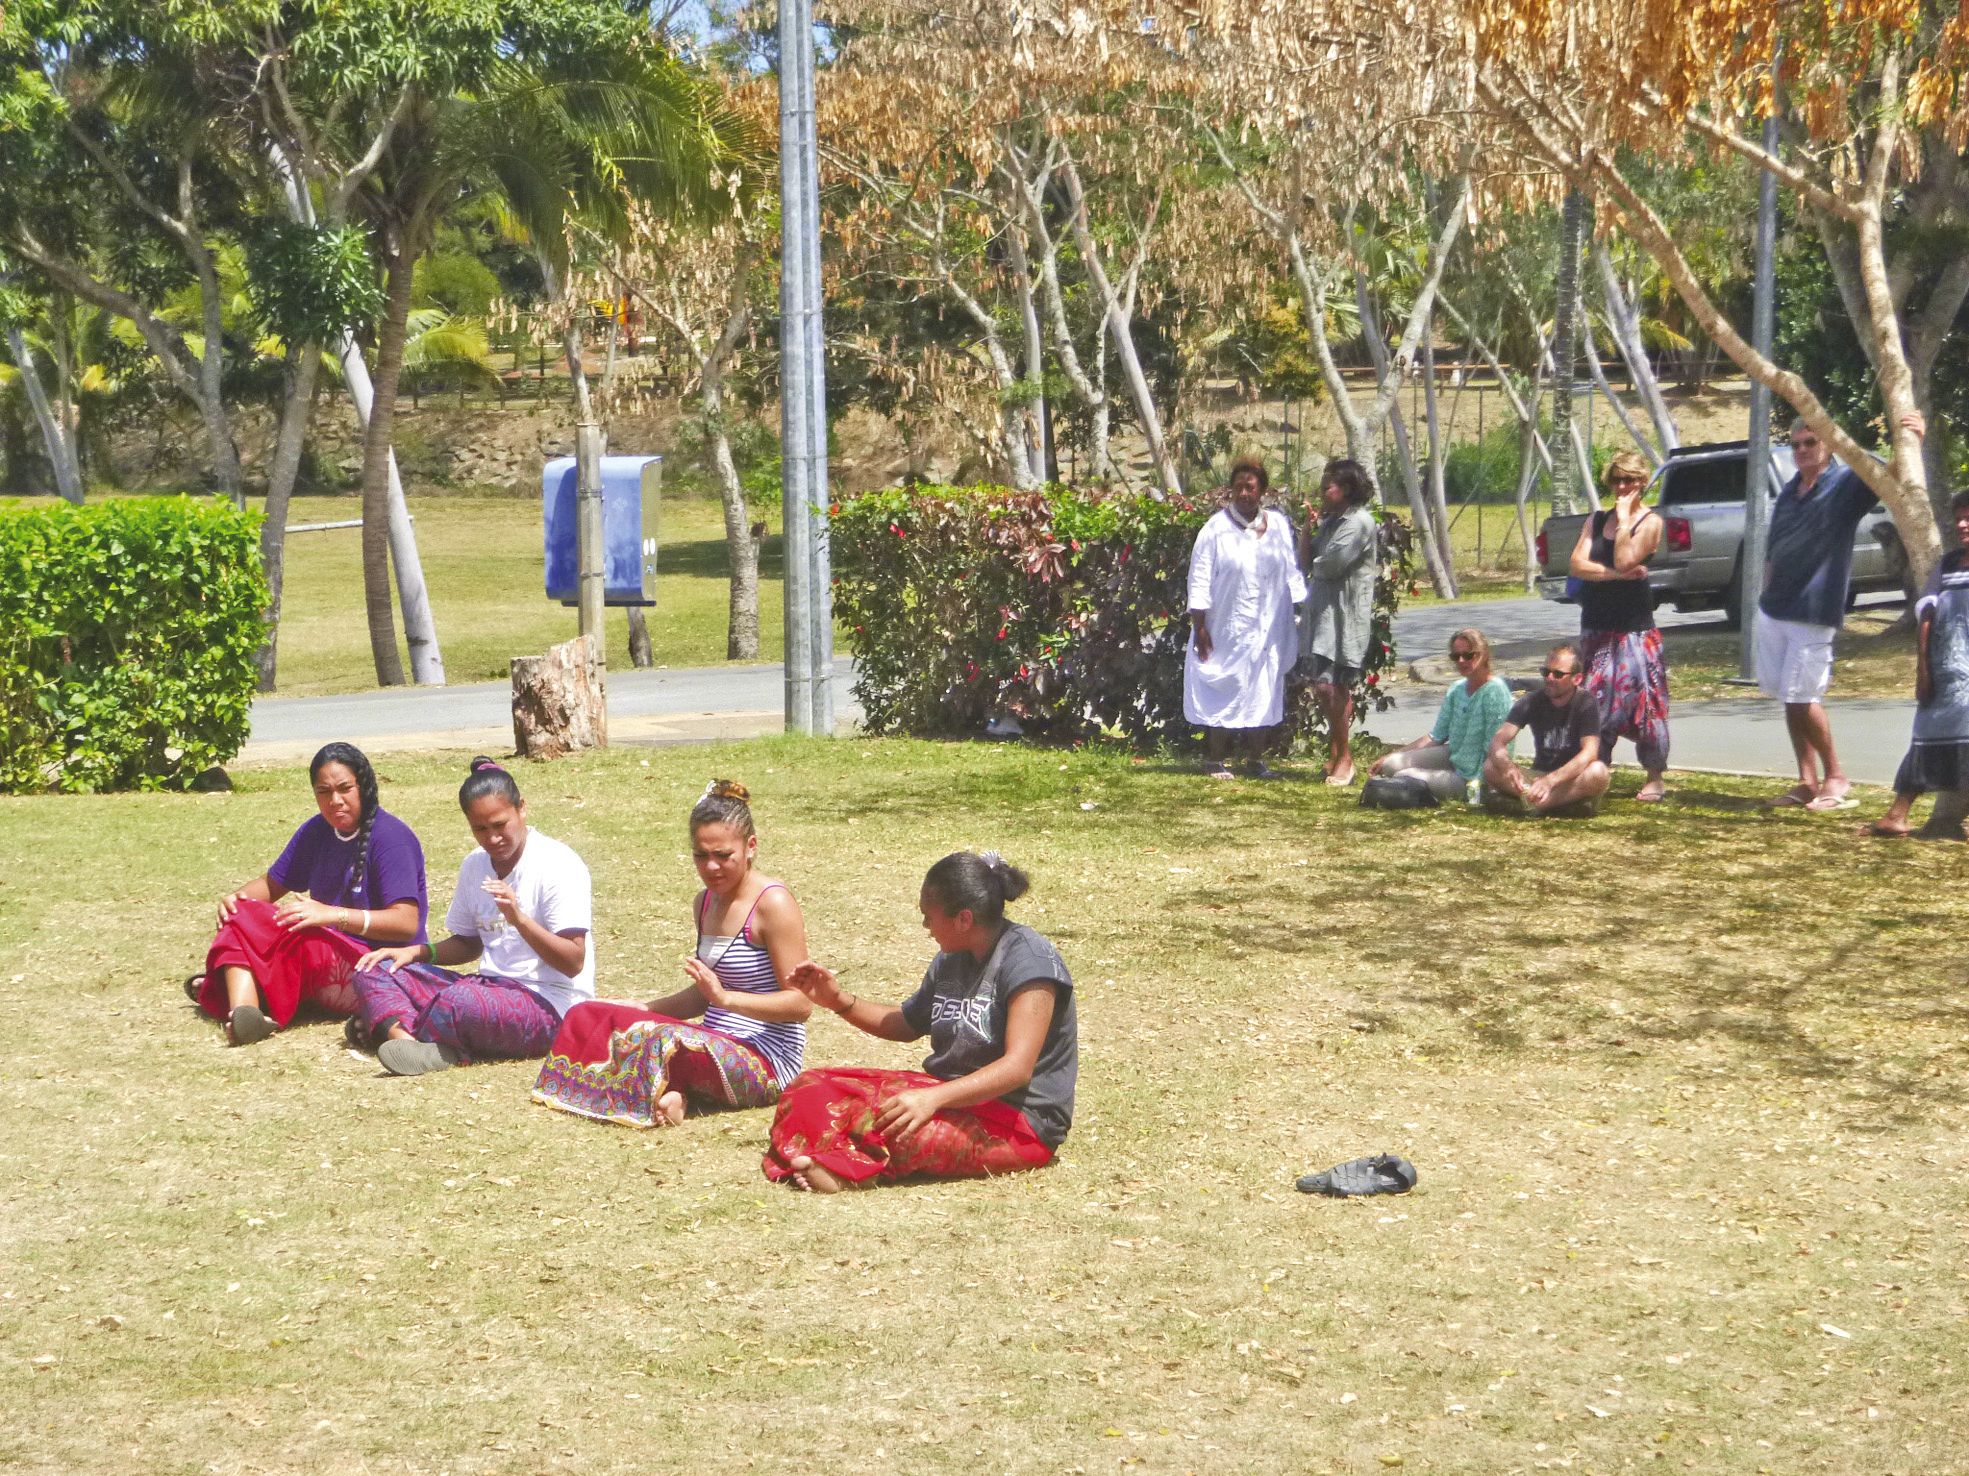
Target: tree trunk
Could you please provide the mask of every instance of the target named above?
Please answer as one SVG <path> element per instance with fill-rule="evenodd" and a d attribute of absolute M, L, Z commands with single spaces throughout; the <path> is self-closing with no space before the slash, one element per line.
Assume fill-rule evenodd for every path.
<path fill-rule="evenodd" d="M 1104 310 L 1104 322 L 1119 362 L 1161 486 L 1170 495 L 1181 495 L 1182 488 L 1179 468 L 1168 450 L 1160 417 L 1134 344 L 1129 316 L 1122 313 L 1118 295 L 1107 273 L 1091 231 L 1086 202 L 1076 168 L 1070 160 L 1063 161 L 1058 172 L 1067 192 L 1070 224 L 1083 266 Z"/>
<path fill-rule="evenodd" d="M 84 497 L 83 482 L 73 440 L 61 423 L 56 407 L 51 402 L 23 333 L 17 326 L 9 326 L 4 334 L 32 414 L 43 440 L 58 494 L 66 501 L 80 506 Z"/>
<path fill-rule="evenodd" d="M 1035 488 L 1046 482 L 1046 462 L 1044 398 L 1044 349 L 1033 281 L 1022 231 L 1014 224 L 1004 233 L 1013 269 L 1013 286 L 1020 312 L 1023 355 L 1023 437 L 1027 452 L 1027 478 Z"/>
<path fill-rule="evenodd" d="M 1456 599 L 1458 592 L 1452 564 L 1444 552 L 1448 542 L 1436 525 L 1432 507 L 1426 498 L 1405 421 L 1394 396 L 1384 393 L 1389 382 L 1399 384 L 1399 375 L 1394 371 L 1364 272 L 1355 268 L 1355 290 L 1363 338 L 1383 391 L 1376 402 L 1388 404 L 1387 418 L 1417 538 L 1432 586 L 1441 599 Z"/>
<path fill-rule="evenodd" d="M 419 685 L 445 686 L 446 674 L 415 537 L 393 448 L 385 445 L 384 452 L 388 503 L 389 553 L 404 619 L 406 640 L 411 656 L 411 679 Z M 360 347 L 351 336 L 341 343 L 339 354 L 356 419 L 365 431 L 365 467 L 367 454 L 367 431 L 374 403 L 374 390 L 367 362 Z"/>
<path fill-rule="evenodd" d="M 1611 407 L 1619 423 L 1638 449 L 1658 468 L 1663 463 L 1664 455 L 1644 434 L 1608 381 L 1584 313 L 1581 313 L 1577 326 L 1580 352 L 1585 357 L 1594 386 Z"/>
<path fill-rule="evenodd" d="M 1613 268 L 1612 260 L 1604 245 L 1596 240 L 1591 249 L 1600 275 L 1610 329 L 1640 399 L 1652 423 L 1662 456 L 1679 446 L 1679 435 L 1640 333 L 1638 314 Z"/>
<path fill-rule="evenodd" d="M 1575 370 L 1575 325 L 1578 313 L 1578 259 L 1585 226 L 1586 200 L 1583 192 L 1576 187 L 1568 189 L 1562 208 L 1558 261 L 1555 279 L 1555 307 L 1551 349 L 1554 364 L 1552 420 L 1554 438 L 1569 438 L 1574 431 L 1573 402 Z M 1568 512 L 1574 510 L 1575 485 L 1572 465 L 1562 458 L 1554 467 L 1553 505 L 1556 511 L 1562 503 Z M 1592 497 L 1590 468 L 1585 479 L 1588 499 Z"/>
<path fill-rule="evenodd" d="M 521 756 L 538 759 L 558 758 L 583 749 L 608 746 L 604 674 L 594 638 L 584 635 L 552 647 L 541 656 L 511 659 L 512 711 L 516 749 Z"/>
<path fill-rule="evenodd" d="M 390 594 L 389 561 L 392 528 L 388 473 L 398 390 L 407 336 L 415 256 L 399 233 L 394 240 L 387 235 L 382 246 L 386 256 L 386 304 L 377 337 L 374 395 L 364 439 L 362 483 L 363 526 L 362 543 L 365 610 L 378 685 L 404 685 L 405 673 L 398 651 Z"/>
<path fill-rule="evenodd" d="M 291 497 L 299 471 L 320 360 L 319 346 L 309 345 L 289 349 L 284 366 L 284 396 L 274 449 L 270 461 L 260 545 L 265 575 L 268 583 L 267 638 L 256 657 L 259 691 L 271 692 L 275 689 L 278 639 L 284 577 L 284 538 Z"/>
<path fill-rule="evenodd" d="M 1439 412 L 1432 321 L 1423 338 L 1422 347 L 1425 417 L 1429 462 L 1427 490 L 1433 526 L 1442 560 L 1451 571 L 1453 582 L 1455 565 L 1446 500 L 1444 433 Z"/>

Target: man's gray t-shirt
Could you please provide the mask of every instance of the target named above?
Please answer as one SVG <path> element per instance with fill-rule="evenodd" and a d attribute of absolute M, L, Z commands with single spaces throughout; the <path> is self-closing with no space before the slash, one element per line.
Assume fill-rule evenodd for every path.
<path fill-rule="evenodd" d="M 946 1081 L 967 1075 L 1004 1056 L 1006 1015 L 1010 998 L 1028 983 L 1039 982 L 1055 985 L 1055 1007 L 1028 1086 L 1005 1094 L 1001 1100 L 1025 1115 L 1039 1138 L 1049 1147 L 1058 1148 L 1070 1126 L 1077 1073 L 1077 1027 L 1071 979 L 1060 955 L 1048 940 L 1023 924 L 1009 924 L 984 965 L 968 952 L 939 952 L 930 964 L 920 988 L 899 1007 L 910 1028 L 931 1036 L 932 1050 L 922 1065 L 925 1072 Z"/>

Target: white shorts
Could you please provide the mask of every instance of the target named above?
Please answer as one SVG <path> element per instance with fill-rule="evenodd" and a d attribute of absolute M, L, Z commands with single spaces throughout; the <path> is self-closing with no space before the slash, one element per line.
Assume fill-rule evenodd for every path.
<path fill-rule="evenodd" d="M 1833 646 L 1837 627 L 1776 619 L 1759 610 L 1756 617 L 1755 652 L 1757 681 L 1765 695 L 1788 704 L 1813 703 L 1823 698 L 1829 687 L 1833 665 Z"/>

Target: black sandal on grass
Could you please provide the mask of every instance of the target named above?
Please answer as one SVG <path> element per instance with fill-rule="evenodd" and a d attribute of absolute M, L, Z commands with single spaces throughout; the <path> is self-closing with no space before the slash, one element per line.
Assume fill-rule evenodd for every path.
<path fill-rule="evenodd" d="M 240 1005 L 232 1010 L 229 1017 L 229 1025 L 233 1045 L 240 1046 L 254 1044 L 269 1038 L 278 1028 L 274 1020 L 254 1005 Z"/>
<path fill-rule="evenodd" d="M 201 973 L 188 976 L 184 982 L 184 991 L 188 999 L 195 1005 L 200 1003 L 206 975 Z"/>
<path fill-rule="evenodd" d="M 1393 1193 L 1405 1193 L 1414 1188 L 1418 1177 L 1415 1168 L 1406 1160 L 1395 1155 L 1381 1154 L 1344 1163 L 1326 1171 L 1306 1175 L 1297 1180 L 1296 1187 L 1300 1192 L 1337 1197 L 1355 1197 Z"/>

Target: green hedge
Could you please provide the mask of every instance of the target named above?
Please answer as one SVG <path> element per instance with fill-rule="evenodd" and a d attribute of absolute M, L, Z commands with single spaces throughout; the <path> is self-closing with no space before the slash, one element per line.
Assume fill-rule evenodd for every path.
<path fill-rule="evenodd" d="M 1197 737 L 1181 711 L 1190 545 L 1215 503 L 1054 487 L 1038 492 L 930 486 L 884 489 L 844 501 L 832 509 L 837 613 L 852 627 L 856 695 L 870 730 L 925 735 L 974 733 L 1001 711 L 1015 715 L 1028 731 L 1073 741 L 1110 736 L 1141 746 L 1186 746 Z M 1407 525 L 1397 518 L 1384 521 L 1384 563 L 1376 605 L 1376 636 L 1357 696 L 1368 711 L 1387 706 L 1381 676 L 1394 661 L 1391 619 L 1410 578 Z M 1315 734 L 1317 712 L 1296 685 L 1289 688 L 1288 732 Z M 1308 509 L 1289 496 L 1286 508 L 1298 526 Z"/>
<path fill-rule="evenodd" d="M 256 678 L 254 653 L 264 640 L 268 593 L 258 549 L 258 518 L 223 502 L 157 497 L 84 506 L 0 506 L 0 790 L 11 792 L 182 787 L 203 770 L 233 758 L 246 739 Z"/>

